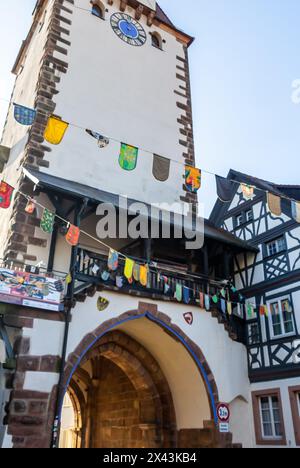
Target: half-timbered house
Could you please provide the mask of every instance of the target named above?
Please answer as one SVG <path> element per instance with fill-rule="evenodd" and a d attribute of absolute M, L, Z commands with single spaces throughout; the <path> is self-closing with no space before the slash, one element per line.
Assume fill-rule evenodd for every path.
<path fill-rule="evenodd" d="M 230 260 L 233 264 L 235 285 L 246 299 L 246 303 L 254 304 L 255 308 L 253 315 L 246 317 L 246 341 L 248 352 L 248 363 L 251 386 L 257 445 L 277 445 L 289 443 L 294 436 L 299 445 L 300 365 L 297 350 L 299 349 L 300 311 L 300 226 L 294 218 L 291 201 L 300 200 L 300 186 L 292 186 L 280 185 L 269 182 L 231 170 L 228 175 L 228 180 L 232 181 L 232 200 L 227 203 L 218 200 L 211 215 L 211 221 L 240 239 L 258 248 L 258 253 L 246 253 L 238 256 L 232 255 Z M 281 198 L 282 216 L 275 216 L 269 209 L 267 199 L 268 192 Z M 255 187 L 253 198 L 245 200 L 241 184 Z M 262 305 L 268 306 L 265 313 L 259 313 Z"/>

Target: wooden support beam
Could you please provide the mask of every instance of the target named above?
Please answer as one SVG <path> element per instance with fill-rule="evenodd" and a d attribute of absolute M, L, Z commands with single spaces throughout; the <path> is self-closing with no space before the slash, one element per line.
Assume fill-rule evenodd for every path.
<path fill-rule="evenodd" d="M 140 20 L 144 10 L 144 6 L 143 5 L 139 5 L 136 10 L 135 14 L 135 18 L 137 21 Z"/>
<path fill-rule="evenodd" d="M 126 7 L 128 3 L 128 0 L 121 0 L 120 3 L 120 11 L 123 12 L 126 10 Z"/>

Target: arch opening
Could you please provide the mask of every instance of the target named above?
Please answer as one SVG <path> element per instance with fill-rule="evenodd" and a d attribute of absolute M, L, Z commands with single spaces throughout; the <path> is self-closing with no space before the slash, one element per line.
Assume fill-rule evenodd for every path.
<path fill-rule="evenodd" d="M 78 350 L 70 356 L 68 370 L 66 377 L 66 390 L 74 392 L 80 405 L 81 425 L 77 423 L 77 438 L 81 447 L 106 448 L 178 448 L 188 431 L 197 432 L 198 440 L 203 431 L 207 431 L 206 425 L 209 420 L 211 428 L 216 428 L 213 420 L 215 400 L 211 405 L 213 389 L 209 389 L 210 377 L 205 371 L 205 363 L 198 361 L 195 349 L 184 346 L 179 334 L 150 314 L 146 314 L 128 317 L 124 320 L 120 320 L 95 339 L 96 331 L 90 343 L 78 357 Z M 64 412 L 62 412 L 62 424 L 64 427 Z"/>

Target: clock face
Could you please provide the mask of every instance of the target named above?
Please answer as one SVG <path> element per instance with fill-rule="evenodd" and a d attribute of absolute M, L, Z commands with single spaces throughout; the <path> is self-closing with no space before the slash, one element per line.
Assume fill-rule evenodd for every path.
<path fill-rule="evenodd" d="M 140 23 L 130 16 L 126 14 L 116 13 L 111 16 L 111 25 L 114 31 L 118 37 L 130 45 L 135 46 L 140 46 L 144 45 L 147 39 L 145 30 L 143 28 Z"/>

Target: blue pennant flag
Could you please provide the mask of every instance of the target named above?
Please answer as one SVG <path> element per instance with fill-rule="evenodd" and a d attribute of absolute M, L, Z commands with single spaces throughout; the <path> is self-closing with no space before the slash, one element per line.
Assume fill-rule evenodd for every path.
<path fill-rule="evenodd" d="M 36 111 L 33 109 L 28 108 L 14 103 L 14 115 L 15 119 L 19 124 L 27 126 L 31 126 L 34 122 L 36 117 Z"/>

